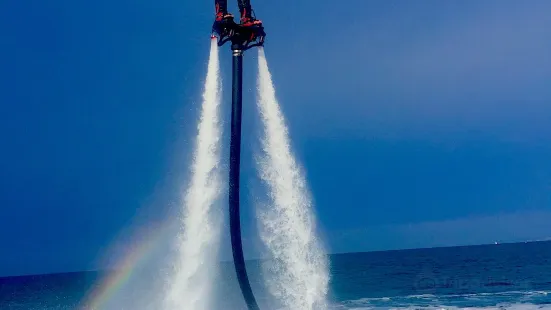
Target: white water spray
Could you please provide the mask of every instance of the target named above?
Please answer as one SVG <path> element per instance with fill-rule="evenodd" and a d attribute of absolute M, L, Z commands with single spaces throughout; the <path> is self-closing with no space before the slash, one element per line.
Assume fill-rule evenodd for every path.
<path fill-rule="evenodd" d="M 220 195 L 220 172 L 218 168 L 220 161 L 220 146 L 221 130 L 219 122 L 219 109 L 221 96 L 218 47 L 215 40 L 211 40 L 211 45 L 207 75 L 204 88 L 202 108 L 192 167 L 192 177 L 190 186 L 184 197 L 183 210 L 181 219 L 182 229 L 177 241 L 178 253 L 178 258 L 174 265 L 174 271 L 165 300 L 165 310 L 207 310 L 211 306 L 207 303 L 212 299 L 213 283 L 213 273 L 217 265 L 217 252 L 220 239 L 220 213 L 213 207 Z"/>
<path fill-rule="evenodd" d="M 288 309 L 297 310 L 325 309 L 329 278 L 327 259 L 322 246 L 316 236 L 315 221 L 310 194 L 306 186 L 306 181 L 295 160 L 290 148 L 288 132 L 275 95 L 275 91 L 263 48 L 259 48 L 258 99 L 257 103 L 264 126 L 264 136 L 262 142 L 264 156 L 258 163 L 262 180 L 267 184 L 272 202 L 259 212 L 261 227 L 261 238 L 276 262 L 269 268 L 266 280 L 271 293 Z"/>

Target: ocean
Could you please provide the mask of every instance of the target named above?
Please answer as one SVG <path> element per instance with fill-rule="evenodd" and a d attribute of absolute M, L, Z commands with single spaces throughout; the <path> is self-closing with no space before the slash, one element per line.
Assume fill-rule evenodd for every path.
<path fill-rule="evenodd" d="M 329 298 L 332 309 L 551 309 L 551 242 L 524 243 L 455 247 L 360 253 L 330 254 L 331 278 Z M 97 292 L 110 274 L 103 272 L 77 272 L 71 273 L 0 278 L 0 309 L 91 309 L 84 303 L 92 291 Z M 232 264 L 224 263 L 217 285 L 216 309 L 244 309 L 235 279 Z M 104 293 L 102 302 L 97 304 L 97 309 L 162 309 L 153 303 L 142 302 L 147 286 L 128 286 L 145 290 L 122 295 L 125 289 L 121 287 L 119 292 Z M 263 286 L 261 274 L 264 261 L 248 261 L 250 278 L 262 309 L 278 309 Z M 154 282 L 138 276 L 128 283 Z M 132 303 L 140 295 L 142 301 Z M 126 298 L 116 298 L 117 293 Z"/>

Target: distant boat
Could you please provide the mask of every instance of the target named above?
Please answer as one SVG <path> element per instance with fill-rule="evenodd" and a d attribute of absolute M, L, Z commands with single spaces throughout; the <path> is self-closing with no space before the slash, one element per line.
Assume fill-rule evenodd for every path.
<path fill-rule="evenodd" d="M 500 243 L 496 241 L 495 240 L 495 245 L 498 245 Z"/>

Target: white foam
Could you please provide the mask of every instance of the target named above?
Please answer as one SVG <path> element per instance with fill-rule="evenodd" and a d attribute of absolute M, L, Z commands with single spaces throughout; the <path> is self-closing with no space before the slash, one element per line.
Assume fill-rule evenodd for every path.
<path fill-rule="evenodd" d="M 220 191 L 220 173 L 218 168 L 220 161 L 220 145 L 221 130 L 219 122 L 219 109 L 221 97 L 218 48 L 216 40 L 212 40 L 211 44 L 207 76 L 205 82 L 201 115 L 198 126 L 198 132 L 193 159 L 191 184 L 184 197 L 181 221 L 182 230 L 178 238 L 177 247 L 179 252 L 177 261 L 173 265 L 174 273 L 171 277 L 168 290 L 165 299 L 165 309 L 170 310 L 184 309 L 201 310 L 209 309 L 209 302 L 212 298 L 213 273 L 217 265 L 217 252 L 220 239 L 220 216 L 213 206 L 219 197 Z"/>
<path fill-rule="evenodd" d="M 291 151 L 287 129 L 275 95 L 275 91 L 263 49 L 259 48 L 258 62 L 259 72 L 257 85 L 258 91 L 257 104 L 264 127 L 264 135 L 262 140 L 263 156 L 257 162 L 261 177 L 267 186 L 272 202 L 259 210 L 261 238 L 275 261 L 265 269 L 265 280 L 270 291 L 286 308 L 294 310 L 309 310 L 325 308 L 329 278 L 326 254 L 316 235 L 315 222 L 310 195 L 304 178 Z"/>

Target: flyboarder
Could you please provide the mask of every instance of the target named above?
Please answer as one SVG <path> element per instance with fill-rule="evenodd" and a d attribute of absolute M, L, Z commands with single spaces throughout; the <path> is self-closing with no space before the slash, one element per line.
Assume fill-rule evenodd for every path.
<path fill-rule="evenodd" d="M 243 27 L 250 27 L 256 25 L 261 25 L 262 23 L 261 21 L 256 19 L 252 14 L 252 9 L 249 0 L 238 0 L 238 4 L 240 12 L 240 25 Z M 233 15 L 227 11 L 227 0 L 215 0 L 216 15 L 215 22 L 221 22 L 225 19 L 233 19 Z"/>
<path fill-rule="evenodd" d="M 218 45 L 221 46 L 226 42 L 231 40 L 234 46 L 240 46 L 242 51 L 255 46 L 259 46 L 263 45 L 265 34 L 262 22 L 256 19 L 250 4 L 250 0 L 238 0 L 238 4 L 240 12 L 240 24 L 235 23 L 233 14 L 229 13 L 227 9 L 227 0 L 215 0 L 215 20 L 212 29 L 213 33 L 211 37 L 214 38 L 218 37 Z"/>

